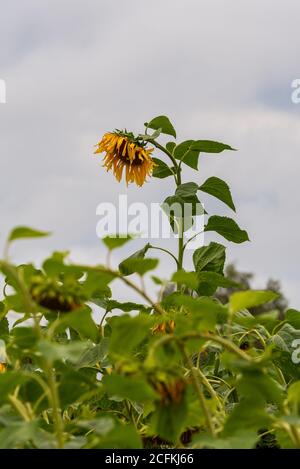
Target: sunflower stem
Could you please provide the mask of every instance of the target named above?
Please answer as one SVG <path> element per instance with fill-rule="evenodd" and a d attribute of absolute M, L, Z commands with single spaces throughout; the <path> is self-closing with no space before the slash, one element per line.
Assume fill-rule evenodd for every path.
<path fill-rule="evenodd" d="M 212 437 L 215 437 L 216 435 L 211 413 L 206 401 L 203 391 L 201 382 L 199 382 L 199 377 L 198 370 L 194 366 L 192 361 L 185 347 L 182 343 L 178 341 L 178 345 L 185 360 L 189 369 L 192 381 L 199 400 L 200 406 L 202 409 L 205 418 L 207 430 L 208 430 Z"/>
<path fill-rule="evenodd" d="M 175 170 L 176 174 L 174 174 L 175 181 L 177 186 L 182 183 L 180 182 L 178 182 L 178 175 L 180 175 L 180 169 L 175 158 L 174 157 L 166 148 L 154 140 L 150 142 L 157 148 L 167 155 L 172 162 L 173 165 Z"/>
<path fill-rule="evenodd" d="M 177 267 L 179 266 L 177 258 L 168 250 L 157 246 L 150 245 L 149 248 L 149 249 L 153 249 L 158 250 L 164 252 L 168 254 L 175 260 Z"/>
<path fill-rule="evenodd" d="M 178 234 L 178 258 L 177 271 L 182 270 L 183 266 L 184 246 L 184 218 L 182 213 L 182 217 L 179 221 Z M 177 164 L 177 179 L 176 183 L 177 187 L 182 184 L 181 179 L 181 169 Z M 177 290 L 180 290 L 181 286 L 179 282 L 177 285 Z"/>

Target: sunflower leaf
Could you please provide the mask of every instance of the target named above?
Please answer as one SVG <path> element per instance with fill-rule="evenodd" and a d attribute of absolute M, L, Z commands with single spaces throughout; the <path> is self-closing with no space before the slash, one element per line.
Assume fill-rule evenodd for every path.
<path fill-rule="evenodd" d="M 153 158 L 153 160 L 156 166 L 154 167 L 152 176 L 158 178 L 162 179 L 173 175 L 174 174 L 172 170 L 166 163 L 161 160 L 157 158 Z"/>
<path fill-rule="evenodd" d="M 9 242 L 11 242 L 18 239 L 44 237 L 48 236 L 52 233 L 48 232 L 42 231 L 23 226 L 21 226 L 14 228 L 10 233 L 8 239 Z"/>
<path fill-rule="evenodd" d="M 235 211 L 235 207 L 232 198 L 231 194 L 230 189 L 226 182 L 216 177 L 210 177 L 199 187 L 199 191 L 200 190 L 215 197 L 224 203 L 234 211 Z"/>
<path fill-rule="evenodd" d="M 137 251 L 134 253 L 129 257 L 122 261 L 119 265 L 119 269 L 121 273 L 125 276 L 133 274 L 135 271 L 130 263 L 131 260 L 140 259 L 144 259 L 145 256 L 147 252 L 151 246 L 148 242 L 141 250 Z"/>
<path fill-rule="evenodd" d="M 205 227 L 205 231 L 214 231 L 222 236 L 226 239 L 233 242 L 238 243 L 242 243 L 249 240 L 248 234 L 245 230 L 241 230 L 237 224 L 233 219 L 227 217 L 217 216 L 211 216 L 208 221 L 207 225 Z"/>
<path fill-rule="evenodd" d="M 161 129 L 161 133 L 173 136 L 175 139 L 176 137 L 176 132 L 172 124 L 167 116 L 162 115 L 157 117 L 156 117 L 149 122 L 150 123 L 145 123 L 146 127 L 156 130 Z"/>
<path fill-rule="evenodd" d="M 129 241 L 133 239 L 132 235 L 127 234 L 121 235 L 123 234 L 117 234 L 113 236 L 111 235 L 102 238 L 102 241 L 109 250 L 112 250 L 121 247 Z"/>

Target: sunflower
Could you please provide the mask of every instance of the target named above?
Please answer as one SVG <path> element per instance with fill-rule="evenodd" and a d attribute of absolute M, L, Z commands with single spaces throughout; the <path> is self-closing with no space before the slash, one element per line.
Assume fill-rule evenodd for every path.
<path fill-rule="evenodd" d="M 6 372 L 7 367 L 6 364 L 7 363 L 0 363 L 0 373 L 2 373 Z"/>
<path fill-rule="evenodd" d="M 159 396 L 161 405 L 167 406 L 173 404 L 179 404 L 183 399 L 185 394 L 187 382 L 180 377 L 174 377 L 167 376 L 155 379 L 155 377 L 150 378 L 150 383 L 155 390 Z"/>
<path fill-rule="evenodd" d="M 153 148 L 149 149 L 145 148 L 145 142 L 138 138 L 135 138 L 132 133 L 118 131 L 105 134 L 102 139 L 97 145 L 96 154 L 104 152 L 106 153 L 103 166 L 107 168 L 107 172 L 112 169 L 116 178 L 120 183 L 124 167 L 126 172 L 126 183 L 135 182 L 138 186 L 142 186 L 146 180 L 147 176 L 150 176 L 155 165 L 151 156 Z"/>
<path fill-rule="evenodd" d="M 51 311 L 58 311 L 64 313 L 70 312 L 83 306 L 84 299 L 81 294 L 79 286 L 76 282 L 66 285 L 55 278 L 47 278 L 41 274 L 33 277 L 29 289 L 32 299 L 41 306 Z"/>

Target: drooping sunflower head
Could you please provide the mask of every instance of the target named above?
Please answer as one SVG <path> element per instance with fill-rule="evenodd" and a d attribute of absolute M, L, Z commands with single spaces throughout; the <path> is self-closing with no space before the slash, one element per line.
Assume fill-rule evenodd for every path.
<path fill-rule="evenodd" d="M 42 273 L 33 277 L 29 289 L 32 299 L 41 306 L 51 311 L 57 311 L 63 313 L 74 311 L 74 310 L 83 306 L 85 298 L 84 298 L 76 281 L 71 281 L 67 284 L 63 283 L 56 278 L 47 278 Z"/>
<path fill-rule="evenodd" d="M 175 328 L 175 322 L 174 320 L 170 320 L 168 321 L 164 321 L 157 324 L 152 328 L 152 333 L 155 334 L 171 334 L 174 332 Z"/>
<path fill-rule="evenodd" d="M 174 404 L 179 404 L 184 399 L 185 391 L 186 393 L 187 381 L 179 376 L 171 376 L 163 373 L 159 373 L 155 375 L 150 377 L 149 380 L 150 383 L 157 393 L 159 397 L 161 405 L 166 406 Z"/>
<path fill-rule="evenodd" d="M 147 149 L 144 141 L 130 133 L 117 130 L 113 132 L 106 133 L 98 144 L 95 154 L 105 152 L 104 165 L 108 171 L 112 169 L 113 173 L 120 183 L 124 169 L 125 167 L 125 176 L 127 185 L 132 182 L 136 183 L 138 186 L 142 186 L 146 180 L 147 176 L 150 176 L 155 165 L 151 156 L 153 148 Z"/>

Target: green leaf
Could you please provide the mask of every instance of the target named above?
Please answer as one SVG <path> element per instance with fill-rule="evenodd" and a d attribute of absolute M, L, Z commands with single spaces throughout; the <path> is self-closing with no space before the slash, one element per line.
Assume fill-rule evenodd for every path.
<path fill-rule="evenodd" d="M 99 335 L 98 329 L 96 325 L 91 316 L 92 312 L 89 308 L 85 308 L 81 308 L 70 313 L 64 315 L 59 324 L 61 328 L 62 327 L 70 327 L 77 331 L 81 335 L 86 338 L 88 338 L 95 342 L 98 339 Z"/>
<path fill-rule="evenodd" d="M 198 190 L 198 186 L 196 183 L 192 182 L 187 182 L 189 183 L 185 183 L 178 186 L 177 187 L 175 194 L 177 196 L 183 199 L 184 200 L 189 199 L 194 196 L 195 196 Z"/>
<path fill-rule="evenodd" d="M 247 311 L 243 310 L 243 313 L 235 316 L 235 323 L 250 329 L 255 328 L 256 325 L 263 325 L 270 333 L 273 331 L 274 327 L 278 325 L 280 321 L 279 322 L 278 315 L 278 310 L 272 310 L 265 313 L 261 313 L 255 316 Z"/>
<path fill-rule="evenodd" d="M 176 143 L 171 141 L 166 144 L 166 148 L 169 152 L 170 153 L 173 155 L 174 148 L 176 147 Z"/>
<path fill-rule="evenodd" d="M 108 322 L 112 329 L 112 333 L 110 339 L 109 352 L 121 355 L 125 355 L 129 353 L 144 340 L 144 338 L 148 335 L 153 323 L 153 319 L 150 317 L 145 315 L 141 315 L 134 317 L 127 315 L 118 316 L 108 319 Z"/>
<path fill-rule="evenodd" d="M 288 391 L 288 402 L 293 405 L 295 405 L 297 410 L 299 409 L 300 401 L 300 381 L 298 380 L 290 385 Z"/>
<path fill-rule="evenodd" d="M 209 231 L 215 231 L 226 239 L 239 244 L 249 240 L 248 234 L 245 230 L 241 230 L 237 224 L 233 219 L 227 217 L 215 216 L 215 215 L 210 217 L 204 231 L 208 232 Z"/>
<path fill-rule="evenodd" d="M 143 258 L 145 259 L 139 258 L 130 258 L 132 259 L 128 259 L 122 263 L 122 269 L 124 269 L 126 273 L 127 272 L 136 273 L 142 276 L 149 271 L 155 269 L 158 264 L 159 260 L 158 259 L 150 258 Z"/>
<path fill-rule="evenodd" d="M 42 339 L 37 345 L 38 350 L 44 357 L 54 361 L 60 361 L 67 360 L 72 363 L 76 364 L 80 358 L 83 352 L 87 347 L 88 343 L 84 342 L 74 341 L 66 345 L 59 344 Z"/>
<path fill-rule="evenodd" d="M 101 338 L 101 340 L 98 344 L 90 346 L 88 349 L 83 352 L 76 364 L 76 368 L 93 367 L 97 364 L 106 360 L 108 352 L 109 340 L 108 338 Z"/>
<path fill-rule="evenodd" d="M 193 298 L 187 295 L 178 295 L 175 302 L 179 305 L 183 305 L 189 308 L 192 312 L 196 312 L 203 313 L 207 315 L 223 315 L 226 310 L 224 306 L 211 299 L 207 298 Z"/>
<path fill-rule="evenodd" d="M 218 273 L 209 271 L 202 271 L 198 273 L 198 281 L 200 282 L 211 283 L 215 285 L 216 286 L 226 288 L 232 288 L 237 287 L 240 285 L 239 284 L 229 279 Z"/>
<path fill-rule="evenodd" d="M 215 272 L 207 271 L 199 271 L 198 274 L 198 284 L 197 291 L 199 295 L 203 295 L 208 296 L 212 295 L 218 287 L 229 288 L 237 287 L 240 285 L 235 282 L 225 277 L 221 274 Z"/>
<path fill-rule="evenodd" d="M 197 170 L 198 166 L 198 161 L 200 152 L 209 153 L 219 153 L 225 150 L 235 150 L 228 145 L 219 142 L 204 140 L 187 140 L 177 145 L 173 152 L 175 158 L 182 161 L 186 164 L 192 168 Z"/>
<path fill-rule="evenodd" d="M 22 226 L 20 226 L 15 228 L 10 232 L 8 239 L 9 242 L 11 242 L 18 239 L 32 238 L 39 237 L 45 237 L 50 235 L 52 233 L 48 232 L 36 230 L 28 227 Z"/>
<path fill-rule="evenodd" d="M 59 385 L 60 402 L 63 409 L 67 407 L 78 400 L 80 400 L 84 394 L 89 394 L 96 390 L 99 385 L 95 379 L 95 371 L 90 374 L 85 370 L 79 369 L 75 369 L 69 365 L 61 362 L 56 364 L 56 371 L 60 374 Z"/>
<path fill-rule="evenodd" d="M 16 422 L 11 424 L 6 428 L 2 429 L 0 432 L 0 449 L 14 449 L 27 442 L 34 439 L 35 436 L 38 429 L 38 421 L 25 422 L 27 421 L 23 421 L 18 423 Z"/>
<path fill-rule="evenodd" d="M 3 337 L 5 338 L 9 333 L 9 325 L 8 320 L 5 316 L 4 318 L 0 320 L 0 338 Z"/>
<path fill-rule="evenodd" d="M 114 428 L 104 436 L 98 436 L 96 441 L 93 439 L 93 448 L 103 449 L 107 450 L 108 449 L 141 449 L 142 447 L 141 437 L 137 431 L 132 425 L 126 425 L 119 423 L 114 426 Z"/>
<path fill-rule="evenodd" d="M 108 285 L 115 277 L 112 273 L 112 275 L 108 272 L 102 272 L 96 268 L 97 269 L 88 271 L 87 276 L 85 280 L 82 284 L 82 290 L 84 294 L 87 298 L 91 299 L 109 297 L 111 296 L 111 291 Z"/>
<path fill-rule="evenodd" d="M 195 272 L 187 272 L 183 270 L 182 270 L 175 272 L 173 276 L 172 277 L 172 281 L 175 282 L 185 285 L 195 290 L 197 289 L 199 283 L 197 273 Z"/>
<path fill-rule="evenodd" d="M 146 311 L 150 308 L 146 306 L 145 305 L 131 302 L 119 302 L 115 300 L 107 300 L 106 303 L 105 308 L 108 313 L 114 309 L 119 309 L 124 312 L 141 311 Z"/>
<path fill-rule="evenodd" d="M 272 291 L 249 290 L 233 293 L 230 297 L 229 303 L 231 312 L 234 313 L 239 311 L 243 309 L 247 309 L 267 303 L 276 299 L 279 297 L 279 294 Z"/>
<path fill-rule="evenodd" d="M 178 186 L 175 192 L 175 195 L 170 197 L 165 200 L 166 203 L 171 202 L 171 206 L 174 202 L 180 204 L 182 208 L 184 218 L 187 219 L 191 218 L 191 216 L 200 215 L 204 215 L 204 208 L 196 195 L 198 188 L 197 184 L 192 182 L 188 182 L 190 183 L 185 183 Z M 186 230 L 190 227 L 185 227 Z"/>
<path fill-rule="evenodd" d="M 255 400 L 255 398 L 244 398 L 235 406 L 233 410 L 229 415 L 225 424 L 222 436 L 224 438 L 230 437 L 232 435 L 236 435 L 244 428 L 249 430 L 253 430 L 257 432 L 262 428 L 266 428 L 270 424 L 271 416 L 266 412 L 265 407 L 265 402 L 260 399 Z"/>
<path fill-rule="evenodd" d="M 43 269 L 48 276 L 54 277 L 58 277 L 62 275 L 69 275 L 78 279 L 80 279 L 84 274 L 85 270 L 89 270 L 82 266 L 74 265 L 70 264 L 68 265 L 64 263 L 60 256 L 57 256 L 57 253 L 52 253 L 54 254 L 43 262 Z"/>
<path fill-rule="evenodd" d="M 91 430 L 97 434 L 100 435 L 105 435 L 111 431 L 115 426 L 115 422 L 112 418 L 108 417 L 99 417 L 101 418 L 97 419 L 82 420 L 78 422 L 78 426 Z"/>
<path fill-rule="evenodd" d="M 198 169 L 199 150 L 198 150 L 194 148 L 195 142 L 194 140 L 188 140 L 183 142 L 176 146 L 173 152 L 175 158 L 183 162 L 192 168 L 196 170 Z"/>
<path fill-rule="evenodd" d="M 158 277 L 153 275 L 154 276 L 151 276 L 152 281 L 157 285 L 164 285 L 164 280 L 162 280 L 162 279 Z"/>
<path fill-rule="evenodd" d="M 174 233 L 178 233 L 180 224 L 183 223 L 183 231 L 187 231 L 193 224 L 193 216 L 202 215 L 204 214 L 204 209 L 202 204 L 198 199 L 196 195 L 189 192 L 189 188 L 181 188 L 182 197 L 177 194 L 166 198 L 161 206 L 162 209 L 168 217 L 171 227 Z M 192 182 L 187 184 L 193 184 Z"/>
<path fill-rule="evenodd" d="M 16 346 L 21 350 L 27 349 L 26 350 L 30 350 L 34 349 L 38 339 L 38 336 L 37 331 L 32 328 L 26 327 L 16 327 L 12 329 L 11 334 L 11 338 L 13 342 L 14 346 Z"/>
<path fill-rule="evenodd" d="M 300 330 L 295 328 L 288 323 L 282 322 L 279 330 L 272 336 L 271 340 L 275 345 L 278 349 L 288 352 L 291 354 L 294 350 L 293 343 L 295 339 L 300 339 Z M 290 359 L 291 362 L 291 356 Z"/>
<path fill-rule="evenodd" d="M 137 251 L 131 255 L 131 256 L 124 260 L 119 264 L 119 269 L 121 273 L 125 276 L 132 275 L 135 271 L 130 266 L 130 262 L 129 263 L 127 262 L 136 259 L 142 259 L 146 256 L 145 255 L 151 246 L 151 244 L 147 243 L 142 249 Z"/>
<path fill-rule="evenodd" d="M 1 388 L 0 397 L 0 403 L 2 404 L 6 400 L 8 395 L 14 393 L 15 389 L 25 383 L 29 378 L 24 375 L 20 370 L 16 371 L 8 371 L 4 373 L 0 373 L 0 390 Z"/>
<path fill-rule="evenodd" d="M 223 150 L 228 150 L 237 151 L 229 145 L 220 142 L 207 140 L 198 140 L 194 142 L 194 149 L 196 149 L 201 152 L 208 153 L 219 153 L 225 151 Z"/>
<path fill-rule="evenodd" d="M 215 272 L 220 274 L 224 272 L 223 271 L 225 260 L 225 252 L 226 248 L 222 245 L 214 242 L 211 242 L 208 246 L 204 246 L 199 248 L 194 252 L 193 257 L 193 261 L 196 271 L 199 272 L 203 270 Z"/>
<path fill-rule="evenodd" d="M 158 405 L 154 413 L 152 414 L 150 427 L 152 431 L 160 437 L 168 441 L 172 442 L 176 442 L 180 436 L 184 428 L 185 423 L 187 416 L 187 408 L 186 399 L 183 399 L 183 401 L 177 404 L 176 403 L 172 403 L 168 405 L 164 405 L 158 404 Z"/>
<path fill-rule="evenodd" d="M 192 448 L 199 448 L 230 449 L 252 449 L 259 437 L 256 431 L 252 430 L 243 429 L 239 429 L 237 432 L 225 438 L 219 437 L 217 438 L 206 435 L 202 436 L 197 435 L 192 441 Z"/>
<path fill-rule="evenodd" d="M 300 313 L 298 310 L 292 309 L 288 309 L 286 312 L 285 317 L 286 321 L 290 324 L 295 328 L 300 330 Z"/>
<path fill-rule="evenodd" d="M 123 236 L 122 235 L 110 236 L 108 236 L 102 239 L 103 242 L 109 250 L 112 250 L 121 247 L 127 243 L 129 241 L 133 239 L 131 235 L 127 234 Z"/>
<path fill-rule="evenodd" d="M 175 139 L 176 137 L 176 132 L 168 117 L 163 115 L 157 117 L 153 119 L 148 123 L 144 124 L 149 128 L 154 129 L 154 130 L 161 129 L 161 133 L 173 136 Z"/>
<path fill-rule="evenodd" d="M 110 396 L 116 396 L 125 399 L 129 399 L 133 401 L 142 402 L 155 399 L 156 394 L 152 387 L 141 377 L 117 375 L 108 375 L 103 378 L 102 382 L 104 385 L 107 392 Z"/>
<path fill-rule="evenodd" d="M 234 211 L 235 211 L 235 207 L 232 198 L 229 186 L 223 180 L 216 177 L 209 177 L 199 188 L 201 191 L 209 194 L 217 198 L 224 203 Z"/>
<path fill-rule="evenodd" d="M 192 317 L 187 321 L 187 318 L 180 312 L 175 321 L 176 323 L 175 334 L 181 335 L 181 334 L 197 330 L 208 330 L 213 328 L 218 323 L 223 323 L 228 314 L 227 308 L 213 300 L 209 298 L 194 298 L 190 296 L 176 293 L 175 293 L 163 299 L 163 305 L 169 306 L 176 305 L 180 307 L 184 306 L 188 311 L 192 313 Z"/>
<path fill-rule="evenodd" d="M 153 170 L 152 176 L 158 178 L 162 179 L 173 175 L 174 173 L 170 167 L 163 161 L 157 158 L 153 158 L 153 160 L 156 165 Z"/>
<path fill-rule="evenodd" d="M 258 403 L 260 402 L 281 404 L 283 400 L 283 394 L 282 389 L 276 380 L 262 370 L 257 369 L 257 366 L 252 369 L 244 369 L 242 378 L 238 380 L 236 385 L 240 396 L 247 399 L 256 401 Z"/>

